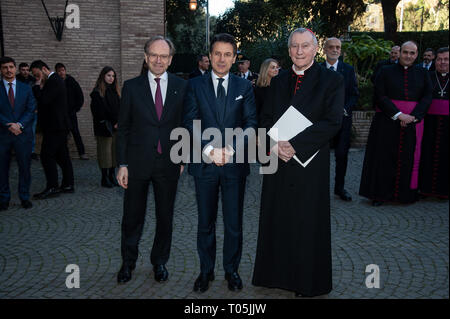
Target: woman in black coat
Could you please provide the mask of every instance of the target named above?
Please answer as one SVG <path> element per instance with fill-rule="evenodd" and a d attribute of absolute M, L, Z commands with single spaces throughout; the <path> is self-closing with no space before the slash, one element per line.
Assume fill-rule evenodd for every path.
<path fill-rule="evenodd" d="M 97 159 L 102 173 L 101 186 L 109 188 L 114 186 L 118 186 L 115 175 L 115 168 L 116 164 L 115 155 L 115 137 L 118 125 L 118 120 L 120 101 L 120 93 L 118 85 L 116 73 L 112 67 L 105 66 L 100 73 L 96 83 L 95 87 L 91 93 L 91 110 L 93 117 L 94 134 L 97 142 Z"/>
<path fill-rule="evenodd" d="M 261 64 L 259 76 L 254 90 L 256 106 L 257 110 L 258 117 L 265 99 L 265 95 L 270 85 L 271 79 L 276 76 L 279 72 L 279 67 L 278 62 L 274 59 L 268 58 Z"/>

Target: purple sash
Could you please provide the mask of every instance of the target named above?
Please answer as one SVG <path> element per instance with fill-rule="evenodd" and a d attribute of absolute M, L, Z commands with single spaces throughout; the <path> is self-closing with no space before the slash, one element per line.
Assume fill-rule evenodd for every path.
<path fill-rule="evenodd" d="M 433 99 L 430 107 L 427 113 L 427 114 L 436 115 L 444 115 L 448 116 L 449 114 L 449 100 L 437 99 Z"/>
<path fill-rule="evenodd" d="M 424 128 L 424 120 L 416 124 L 416 142 L 414 154 L 413 168 L 412 171 L 410 186 L 411 189 L 417 189 L 418 187 L 419 163 L 420 165 L 421 147 Z M 417 101 L 392 100 L 391 100 L 394 104 L 402 113 L 406 114 L 410 114 L 414 109 L 418 103 Z M 377 108 L 376 112 L 381 112 L 381 110 Z M 447 114 L 448 112 L 448 105 L 447 107 Z"/>

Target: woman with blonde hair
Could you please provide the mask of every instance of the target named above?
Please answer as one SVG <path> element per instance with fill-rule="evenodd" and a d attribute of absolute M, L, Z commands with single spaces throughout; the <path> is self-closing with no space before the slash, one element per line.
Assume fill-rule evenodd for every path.
<path fill-rule="evenodd" d="M 94 133 L 97 143 L 97 155 L 98 163 L 102 173 L 101 186 L 109 188 L 118 185 L 115 175 L 115 168 L 116 164 L 115 153 L 115 137 L 118 125 L 118 120 L 120 101 L 120 93 L 116 73 L 112 67 L 105 66 L 100 73 L 95 86 L 91 94 L 91 110 L 93 117 Z"/>
<path fill-rule="evenodd" d="M 261 109 L 265 99 L 265 95 L 270 85 L 271 79 L 277 75 L 279 71 L 279 66 L 278 62 L 274 59 L 268 57 L 261 65 L 259 75 L 254 92 L 255 94 L 255 99 L 257 110 L 257 114 L 259 115 Z"/>

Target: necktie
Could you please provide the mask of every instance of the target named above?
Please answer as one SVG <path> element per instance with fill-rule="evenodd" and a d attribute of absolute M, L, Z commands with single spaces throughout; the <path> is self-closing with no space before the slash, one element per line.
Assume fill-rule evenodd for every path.
<path fill-rule="evenodd" d="M 335 71 L 334 66 L 330 66 L 329 69 L 333 71 Z"/>
<path fill-rule="evenodd" d="M 14 107 L 14 102 L 15 104 L 14 96 L 14 92 L 13 90 L 12 83 L 9 83 L 9 87 L 8 94 L 9 101 L 12 107 L 13 109 Z"/>
<path fill-rule="evenodd" d="M 218 82 L 217 93 L 217 110 L 219 117 L 220 121 L 222 121 L 224 109 L 225 107 L 226 98 L 225 89 L 223 85 L 221 84 L 225 81 L 224 80 L 223 78 L 218 78 L 219 84 Z"/>
<path fill-rule="evenodd" d="M 159 120 L 161 119 L 162 112 L 163 108 L 163 103 L 161 90 L 160 85 L 160 78 L 155 78 L 157 85 L 155 96 L 155 106 L 157 115 Z M 157 150 L 160 155 L 162 152 L 161 143 L 160 145 L 160 140 L 158 140 L 158 143 Z"/>

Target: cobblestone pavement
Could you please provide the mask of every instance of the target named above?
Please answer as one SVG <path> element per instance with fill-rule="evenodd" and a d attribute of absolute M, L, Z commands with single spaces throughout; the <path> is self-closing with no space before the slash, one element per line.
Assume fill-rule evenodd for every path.
<path fill-rule="evenodd" d="M 258 288 L 251 285 L 251 280 L 256 247 L 261 183 L 262 179 L 257 173 L 257 165 L 253 166 L 247 185 L 244 215 L 244 243 L 242 259 L 239 271 L 244 282 L 244 289 L 238 293 L 228 291 L 222 267 L 223 222 L 219 206 L 216 278 L 208 291 L 201 295 L 192 292 L 193 283 L 200 269 L 196 246 L 197 217 L 193 179 L 185 173 L 181 178 L 175 208 L 173 242 L 170 260 L 167 265 L 170 275 L 169 281 L 161 284 L 154 281 L 149 259 L 155 226 L 153 192 L 149 192 L 149 207 L 136 270 L 131 281 L 123 286 L 116 283 L 116 275 L 121 263 L 120 250 L 120 227 L 122 212 L 122 192 L 119 188 L 105 189 L 100 187 L 100 175 L 96 162 L 73 160 L 76 182 L 76 193 L 63 195 L 57 198 L 34 202 L 31 210 L 22 210 L 17 194 L 17 166 L 12 164 L 11 185 L 14 195 L 8 210 L 0 213 L 0 298 L 289 298 L 293 298 L 293 293 L 277 289 Z M 344 202 L 332 196 L 332 226 L 333 290 L 327 298 L 449 298 L 449 230 L 448 226 L 449 210 L 448 201 L 429 199 L 410 205 L 395 204 L 372 207 L 369 201 L 357 195 L 364 151 L 356 148 L 350 152 L 347 188 L 353 195 L 353 202 Z M 380 272 L 380 288 L 367 289 L 366 284 L 366 266 L 370 264 L 378 264 Z M 66 288 L 67 264 L 77 264 L 80 269 L 80 289 Z M 44 177 L 40 163 L 32 161 L 32 194 L 42 190 Z"/>

